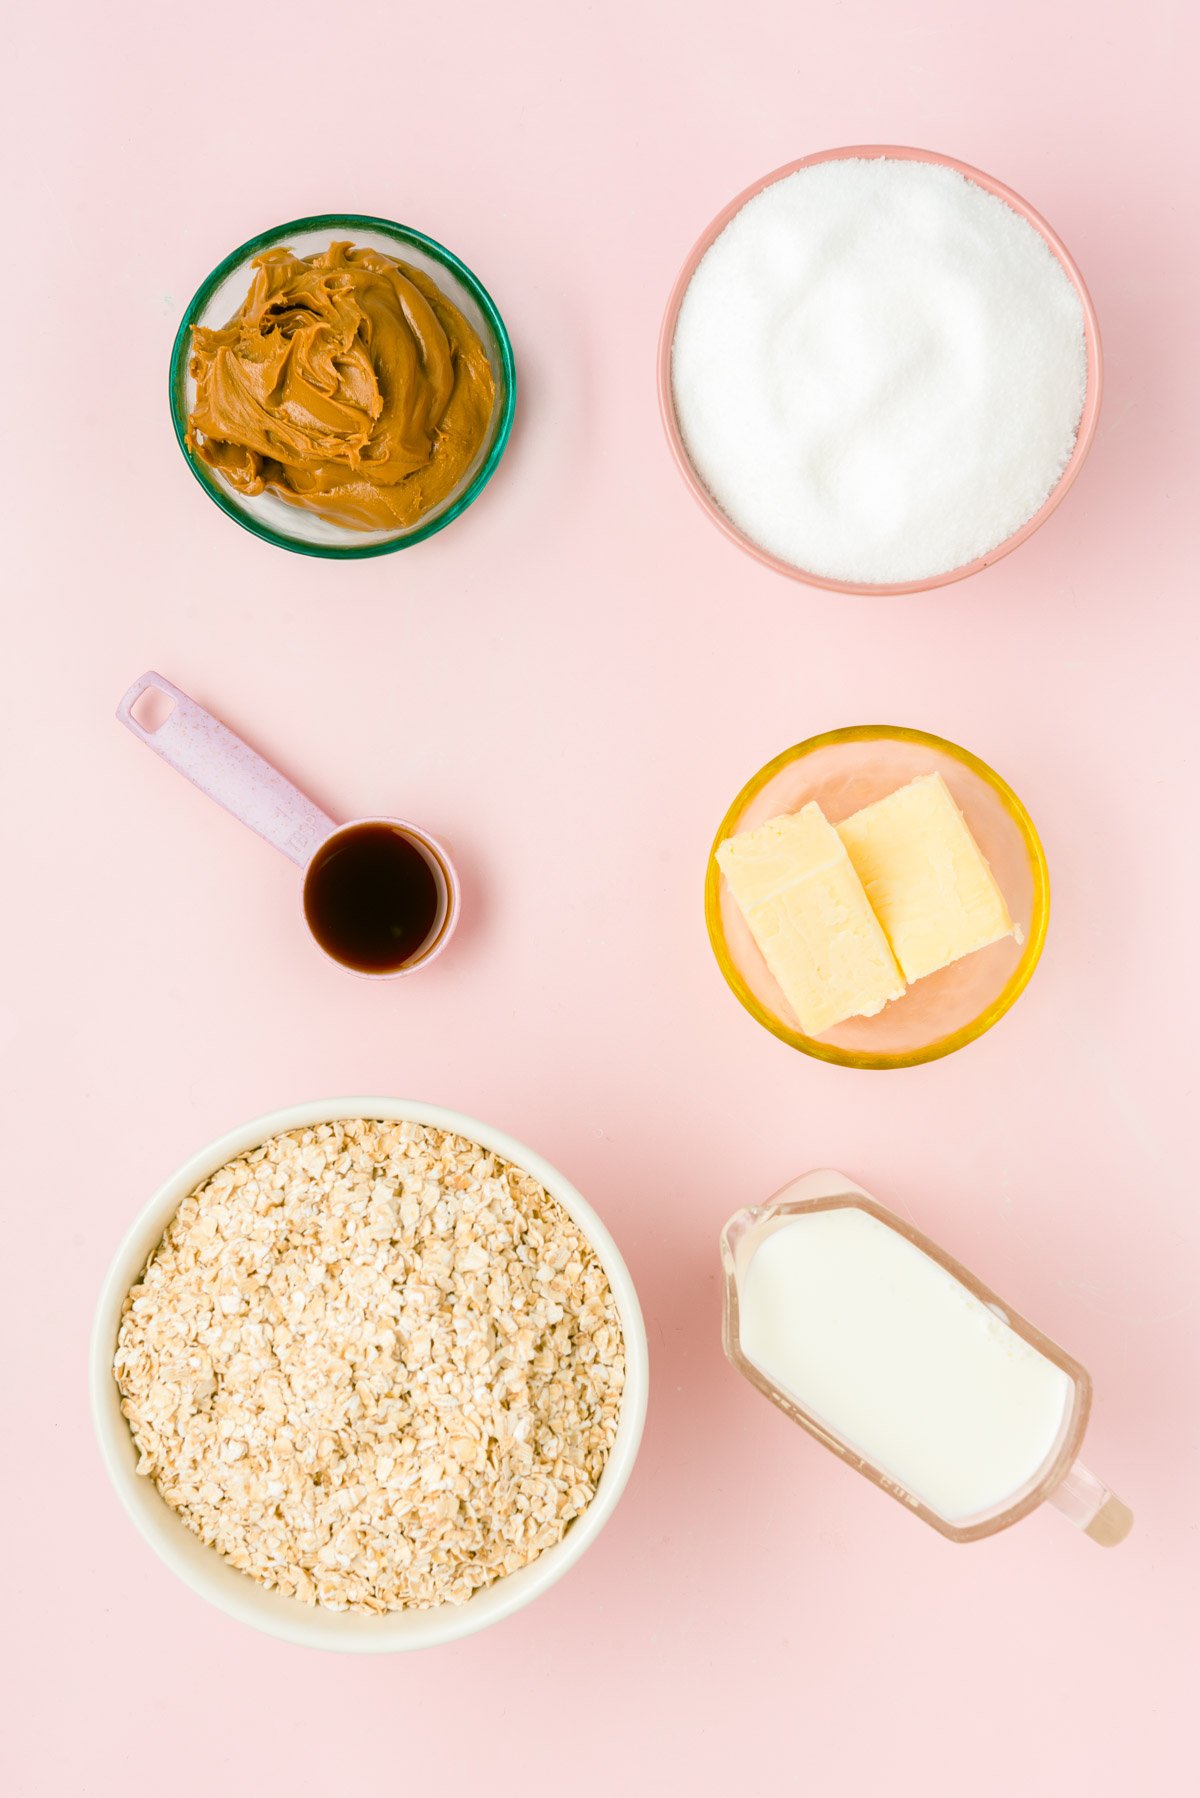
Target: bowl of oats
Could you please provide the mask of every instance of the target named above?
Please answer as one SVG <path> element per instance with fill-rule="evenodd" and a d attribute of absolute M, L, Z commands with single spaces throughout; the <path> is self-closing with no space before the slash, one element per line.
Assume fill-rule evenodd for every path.
<path fill-rule="evenodd" d="M 122 1502 L 153 1550 L 196 1592 L 242 1622 L 302 1645 L 355 1652 L 400 1652 L 470 1635 L 531 1602 L 582 1556 L 615 1507 L 637 1456 L 648 1394 L 648 1346 L 634 1285 L 611 1236 L 582 1196 L 540 1156 L 492 1127 L 447 1109 L 386 1098 L 314 1102 L 253 1120 L 199 1151 L 154 1196 L 118 1250 L 99 1300 L 91 1348 L 92 1412 L 103 1458 Z"/>

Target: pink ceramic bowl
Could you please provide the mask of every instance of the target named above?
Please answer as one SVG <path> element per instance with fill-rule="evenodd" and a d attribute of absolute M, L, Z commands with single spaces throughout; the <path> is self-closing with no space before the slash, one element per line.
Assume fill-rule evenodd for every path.
<path fill-rule="evenodd" d="M 1100 408 L 1103 379 L 1101 339 L 1094 306 L 1078 268 L 1057 234 L 1025 200 L 996 179 L 957 159 L 930 151 L 891 145 L 854 145 L 813 154 L 780 167 L 747 187 L 719 213 L 702 234 L 685 261 L 671 293 L 663 320 L 658 353 L 658 390 L 660 411 L 670 449 L 688 487 L 709 518 L 734 542 L 761 563 L 787 576 L 838 593 L 873 595 L 899 595 L 929 590 L 956 582 L 996 562 L 1031 536 L 1057 507 L 1079 473 L 1094 437 Z M 952 169 L 1003 201 L 1040 233 L 1076 288 L 1083 310 L 1088 369 L 1087 386 L 1074 449 L 1063 474 L 1039 510 L 1008 538 L 983 556 L 939 575 L 905 583 L 860 583 L 841 581 L 807 571 L 764 550 L 731 521 L 704 486 L 689 458 L 676 417 L 672 385 L 671 360 L 676 323 L 681 303 L 700 261 L 734 216 L 763 189 L 803 168 L 830 160 L 885 158 L 933 163 Z"/>

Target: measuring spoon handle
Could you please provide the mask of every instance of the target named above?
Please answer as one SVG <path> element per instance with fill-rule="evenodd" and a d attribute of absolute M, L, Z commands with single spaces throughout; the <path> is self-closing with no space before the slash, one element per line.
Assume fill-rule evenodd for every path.
<path fill-rule="evenodd" d="M 149 670 L 124 695 L 117 710 L 118 720 L 173 768 L 299 866 L 305 866 L 317 846 L 335 827 L 335 823 L 235 734 L 161 675 Z M 149 689 L 174 702 L 168 716 L 154 729 L 148 729 L 133 716 L 133 705 Z"/>

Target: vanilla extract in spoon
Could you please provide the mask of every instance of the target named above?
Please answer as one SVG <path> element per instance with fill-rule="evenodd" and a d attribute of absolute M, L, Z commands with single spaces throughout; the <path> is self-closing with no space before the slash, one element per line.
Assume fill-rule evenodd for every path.
<path fill-rule="evenodd" d="M 370 820 L 341 827 L 316 851 L 305 876 L 303 899 L 305 918 L 319 945 L 334 959 L 351 970 L 374 975 L 399 971 L 429 948 L 446 919 L 446 881 L 427 850 L 393 822 Z"/>

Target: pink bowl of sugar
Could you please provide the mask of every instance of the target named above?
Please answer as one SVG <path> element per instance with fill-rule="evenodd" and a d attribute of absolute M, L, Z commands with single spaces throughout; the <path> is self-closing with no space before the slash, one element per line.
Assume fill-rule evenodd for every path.
<path fill-rule="evenodd" d="M 688 488 L 718 528 L 757 560 L 792 578 L 845 594 L 905 594 L 940 587 L 986 568 L 1026 540 L 1056 508 L 1078 475 L 1095 433 L 1102 391 L 1102 353 L 1096 314 L 1080 272 L 1059 237 L 1027 202 L 994 178 L 946 155 L 877 144 L 825 151 L 779 168 L 744 190 L 712 221 L 689 255 L 670 295 L 661 333 L 658 364 L 659 403 L 668 442 Z"/>

